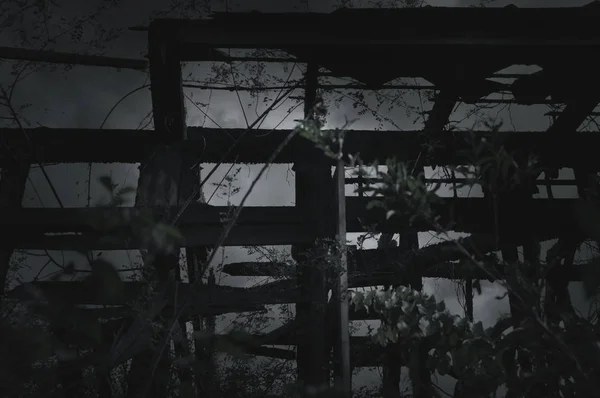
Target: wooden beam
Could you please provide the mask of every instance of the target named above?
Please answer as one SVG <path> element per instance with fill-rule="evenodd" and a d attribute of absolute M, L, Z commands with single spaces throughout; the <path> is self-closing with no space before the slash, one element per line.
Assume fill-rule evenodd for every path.
<path fill-rule="evenodd" d="M 184 104 L 181 69 L 181 63 L 174 45 L 175 41 L 174 31 L 158 31 L 151 26 L 148 34 L 149 64 L 154 127 L 157 134 L 157 139 L 164 143 L 169 144 L 186 138 L 186 114 Z"/>
<path fill-rule="evenodd" d="M 302 302 L 304 298 L 300 296 L 298 289 L 293 281 L 281 281 L 255 287 L 243 288 L 216 285 L 212 287 L 205 285 L 192 286 L 184 283 L 171 283 L 168 288 L 168 297 L 170 305 L 176 304 L 181 305 L 186 299 L 190 304 L 189 314 L 219 314 L 232 312 L 256 311 L 261 309 L 263 305 Z M 34 282 L 21 285 L 9 291 L 8 297 L 23 299 L 31 298 L 29 288 L 38 289 L 49 298 L 53 297 L 74 305 L 98 305 L 105 304 L 94 289 L 88 283 L 72 281 L 54 281 L 52 282 Z M 124 305 L 138 299 L 146 284 L 138 282 L 123 282 L 124 286 L 122 297 L 110 305 Z"/>
<path fill-rule="evenodd" d="M 111 130 L 35 128 L 26 130 L 31 142 L 23 136 L 23 132 L 17 129 L 0 128 L 0 167 L 13 161 L 15 156 L 32 162 L 51 163 L 64 162 L 137 163 L 144 159 L 157 142 L 157 134 L 152 130 Z M 539 153 L 544 167 L 574 167 L 581 164 L 600 171 L 600 159 L 595 155 L 594 148 L 600 147 L 600 135 L 589 131 L 576 132 L 575 128 L 554 128 L 555 139 L 549 139 L 547 131 L 515 132 L 500 132 L 508 152 L 516 150 Z M 350 130 L 346 133 L 344 147 L 346 155 L 359 153 L 366 163 L 376 159 L 383 161 L 391 157 L 404 161 L 416 160 L 422 149 L 420 131 L 380 131 Z M 232 145 L 246 129 L 216 129 L 187 127 L 187 141 L 181 149 L 202 162 L 217 163 Z M 264 162 L 291 131 L 287 130 L 263 130 L 253 130 L 242 139 L 224 162 L 253 163 Z M 461 150 L 469 150 L 468 139 L 471 134 L 477 139 L 492 138 L 492 133 L 484 131 L 451 131 L 436 137 L 437 146 L 429 156 L 423 158 L 424 165 L 468 164 L 469 159 L 461 157 Z M 291 141 L 275 160 L 275 163 L 291 163 L 310 155 L 311 142 L 299 136 Z"/>
<path fill-rule="evenodd" d="M 261 346 L 257 347 L 249 347 L 245 348 L 246 352 L 253 355 L 287 360 L 294 360 L 296 357 L 296 352 L 293 350 L 271 347 L 266 347 Z"/>
<path fill-rule="evenodd" d="M 57 64 L 77 65 L 106 67 L 121 69 L 128 69 L 144 71 L 148 66 L 148 60 L 101 56 L 42 50 L 36 50 L 30 49 L 0 46 L 0 59 L 22 60 L 26 61 Z"/>
<path fill-rule="evenodd" d="M 83 251 L 92 249 L 101 250 L 133 250 L 147 247 L 143 239 L 139 239 L 134 235 L 127 233 L 121 235 L 109 234 L 110 235 L 89 233 L 75 235 L 65 234 L 56 235 L 42 234 L 16 233 L 11 239 L 0 243 L 0 248 L 16 245 L 15 248 L 24 249 L 69 250 Z M 314 234 L 306 228 L 300 228 L 295 224 L 284 226 L 258 226 L 236 227 L 230 234 L 224 242 L 224 246 L 247 246 L 305 244 L 314 241 Z M 200 227 L 202 228 L 180 229 L 183 239 L 182 244 L 187 247 L 208 246 L 217 244 L 222 234 L 222 227 Z"/>
<path fill-rule="evenodd" d="M 352 379 L 350 360 L 349 309 L 349 300 L 348 289 L 349 285 L 348 276 L 348 268 L 346 214 L 345 185 L 345 166 L 344 161 L 340 158 L 337 165 L 334 177 L 336 185 L 335 191 L 337 214 L 336 236 L 338 256 L 338 279 L 334 291 L 334 300 L 338 300 L 337 317 L 338 328 L 337 339 L 334 346 L 335 362 L 334 374 L 336 387 L 341 397 L 347 398 L 351 397 Z"/>
<path fill-rule="evenodd" d="M 226 273 L 232 276 L 260 276 L 283 277 L 290 277 L 296 275 L 294 270 L 295 264 L 284 262 L 236 262 L 234 263 L 224 264 L 222 270 Z"/>
<path fill-rule="evenodd" d="M 164 209 L 157 207 L 153 208 L 131 207 L 102 207 L 80 208 L 29 208 L 0 210 L 0 225 L 15 227 L 19 225 L 32 231 L 49 232 L 89 232 L 93 231 L 106 232 L 117 231 L 124 228 L 135 229 L 135 225 L 144 221 L 157 220 L 164 214 L 175 215 L 180 211 L 181 206 L 171 206 Z M 285 226 L 302 224 L 302 219 L 294 207 L 244 207 L 235 225 L 242 226 Z M 183 229 L 199 225 L 208 227 L 215 226 L 219 227 L 223 225 L 223 221 L 231 211 L 231 207 L 221 206 L 214 206 L 192 203 L 182 213 L 177 225 Z"/>
<path fill-rule="evenodd" d="M 565 45 L 576 42 L 590 44 L 599 39 L 599 35 L 588 26 L 599 14 L 597 10 L 578 8 L 544 9 L 519 8 L 515 9 L 457 9 L 432 7 L 426 8 L 387 10 L 355 10 L 343 9 L 330 14 L 320 14 L 308 13 L 295 15 L 287 13 L 266 14 L 256 13 L 238 13 L 216 14 L 211 20 L 192 20 L 162 19 L 154 20 L 150 25 L 151 30 L 154 24 L 157 30 L 169 31 L 176 30 L 179 42 L 209 45 L 220 47 L 243 47 L 260 48 L 275 47 L 288 48 L 292 46 L 312 47 L 351 46 L 431 45 L 437 43 L 449 46 L 471 45 L 504 46 L 508 44 L 519 47 L 536 45 L 545 48 L 553 44 Z M 381 25 L 381 29 L 367 34 L 355 32 L 351 27 L 369 22 Z M 536 23 L 538 17 L 554 22 L 560 31 L 550 35 L 546 24 Z M 418 27 L 428 23 L 434 27 L 425 34 L 417 34 Z M 574 30 L 565 29 L 564 19 L 573 21 Z M 459 19 L 469 22 L 458 25 L 454 22 Z M 257 30 L 253 26 L 264 26 L 269 28 Z M 500 28 L 507 25 L 512 26 L 509 31 Z"/>
<path fill-rule="evenodd" d="M 305 155 L 297 158 L 293 166 L 295 173 L 295 192 L 296 202 L 295 209 L 313 228 L 315 239 L 307 244 L 291 245 L 292 256 L 297 263 L 297 279 L 303 294 L 310 301 L 296 304 L 296 320 L 299 327 L 299 343 L 297 351 L 297 367 L 298 383 L 304 388 L 318 389 L 329 385 L 329 364 L 331 344 L 326 337 L 327 329 L 327 277 L 323 269 L 315 266 L 315 257 L 324 254 L 327 250 L 324 244 L 316 242 L 316 238 L 334 238 L 334 220 L 331 210 L 334 191 L 330 163 L 322 151 L 313 145 L 307 146 Z M 318 70 L 317 59 L 311 59 L 306 68 L 306 80 L 304 106 L 304 119 L 316 121 Z"/>
<path fill-rule="evenodd" d="M 569 228 L 574 231 L 576 226 L 572 210 L 576 200 L 568 199 L 552 200 L 536 199 L 528 200 L 502 200 L 498 207 L 498 218 L 500 222 L 498 229 L 501 241 L 518 241 L 528 234 L 533 234 L 543 239 L 550 239 L 556 236 L 562 231 Z M 487 200 L 483 198 L 443 198 L 439 202 L 431 205 L 432 213 L 439 217 L 438 222 L 441 226 L 448 230 L 460 232 L 483 233 L 490 233 L 494 232 L 495 222 L 494 215 Z M 422 219 L 416 219 L 410 226 L 408 214 L 413 214 L 410 210 L 399 209 L 401 214 L 385 221 L 385 210 L 378 208 L 370 210 L 364 210 L 372 198 L 349 197 L 347 201 L 347 223 L 349 232 L 359 232 L 365 230 L 365 225 L 375 226 L 377 231 L 400 233 L 404 231 L 425 231 L 434 229 L 429 221 Z"/>
<path fill-rule="evenodd" d="M 15 162 L 0 170 L 0 208 L 6 212 L 10 212 L 21 207 L 26 184 L 30 169 L 30 165 L 22 162 Z M 0 302 L 6 287 L 7 277 L 14 248 L 8 245 L 0 249 Z M 10 234 L 10 230 L 4 230 Z"/>
<path fill-rule="evenodd" d="M 133 249 L 141 247 L 137 237 L 143 230 L 132 230 L 131 222 L 136 214 L 147 214 L 131 208 L 93 208 L 59 209 L 27 208 L 26 209 L 0 210 L 0 226 L 12 233 L 0 241 L 0 247 L 14 247 L 24 249 L 73 250 L 94 248 L 108 250 Z M 556 200 L 532 199 L 528 200 L 506 200 L 501 202 L 498 211 L 500 223 L 498 230 L 502 242 L 520 242 L 525 235 L 532 234 L 544 239 L 552 239 L 565 230 L 577 230 L 577 225 L 573 216 L 574 199 L 562 199 Z M 310 243 L 317 237 L 313 224 L 298 221 L 298 209 L 291 207 L 270 208 L 266 207 L 244 208 L 238 223 L 227 241 L 226 246 Z M 447 198 L 432 206 L 435 214 L 439 215 L 439 223 L 452 231 L 479 233 L 490 233 L 494 231 L 494 216 L 486 199 L 480 198 Z M 408 222 L 409 215 L 394 217 L 385 222 L 385 211 L 378 209 L 365 209 L 371 198 L 347 197 L 347 232 L 364 232 L 371 227 L 382 232 L 427 231 L 434 229 L 427 220 L 417 220 L 410 226 Z M 215 245 L 222 231 L 221 214 L 226 213 L 226 208 L 190 205 L 180 219 L 179 228 L 187 246 Z M 110 228 L 98 230 L 104 220 Z M 172 208 L 169 213 L 176 214 L 178 208 Z"/>

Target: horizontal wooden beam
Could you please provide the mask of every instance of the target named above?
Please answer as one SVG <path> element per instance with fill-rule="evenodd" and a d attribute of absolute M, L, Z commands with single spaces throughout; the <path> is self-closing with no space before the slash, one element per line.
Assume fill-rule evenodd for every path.
<path fill-rule="evenodd" d="M 473 44 L 499 45 L 508 42 L 516 46 L 524 46 L 534 42 L 543 47 L 555 43 L 565 44 L 572 42 L 589 43 L 600 37 L 588 24 L 592 24 L 599 13 L 593 8 L 534 9 L 530 8 L 506 9 L 499 8 L 483 9 L 429 7 L 423 8 L 388 10 L 360 10 L 344 9 L 328 14 L 302 13 L 219 13 L 205 20 L 156 19 L 149 26 L 149 30 L 177 32 L 177 39 L 182 43 L 194 43 L 220 47 L 249 47 L 254 48 L 302 46 L 314 47 L 371 45 L 380 46 L 442 43 L 448 45 L 465 45 L 470 38 Z M 382 27 L 373 32 L 358 33 L 351 27 L 370 22 Z M 548 31 L 548 25 L 537 22 L 536 17 L 556 22 L 558 32 Z M 432 28 L 423 33 L 418 33 L 418 27 L 431 22 Z M 576 28 L 572 30 L 563 27 L 565 20 L 570 20 Z M 459 26 L 454 22 L 458 19 L 468 21 Z M 510 24 L 511 30 L 501 29 Z M 259 25 L 262 29 L 250 29 Z"/>
<path fill-rule="evenodd" d="M 101 249 L 106 250 L 135 249 L 143 246 L 140 239 L 144 230 L 136 227 L 140 216 L 151 217 L 151 210 L 135 208 L 74 208 L 68 209 L 25 208 L 9 210 L 0 210 L 0 227 L 10 232 L 0 243 L 0 247 L 9 245 L 22 249 L 77 250 Z M 525 237 L 534 235 L 542 239 L 553 239 L 565 230 L 574 231 L 578 228 L 572 213 L 575 200 L 568 199 L 552 200 L 537 199 L 500 201 L 496 216 L 489 202 L 482 198 L 446 198 L 431 206 L 438 218 L 438 224 L 450 231 L 478 233 L 492 233 L 497 230 L 503 243 L 517 243 Z M 300 213 L 293 207 L 249 207 L 243 209 L 239 219 L 225 243 L 230 246 L 259 245 L 280 245 L 312 242 L 316 237 L 313 227 L 302 222 Z M 382 232 L 430 231 L 434 229 L 433 225 L 425 219 L 415 219 L 411 225 L 409 221 L 412 212 L 407 208 L 404 215 L 399 208 L 399 215 L 385 221 L 385 210 L 378 208 L 367 210 L 367 205 L 373 198 L 347 197 L 347 232 L 365 232 L 373 228 Z M 228 208 L 199 205 L 190 205 L 182 215 L 178 227 L 187 246 L 216 245 L 223 231 L 222 216 L 228 213 Z M 177 214 L 178 208 L 173 208 L 170 214 Z M 497 219 L 501 222 L 497 226 L 493 225 Z"/>
<path fill-rule="evenodd" d="M 302 298 L 298 287 L 292 281 L 280 281 L 260 286 L 247 288 L 223 286 L 218 285 L 211 287 L 204 285 L 193 286 L 183 283 L 170 286 L 167 296 L 171 305 L 181 305 L 185 302 L 189 303 L 188 314 L 213 315 L 234 312 L 256 311 L 262 309 L 262 305 L 301 302 Z M 58 281 L 28 283 L 14 288 L 6 296 L 23 299 L 31 298 L 30 289 L 37 289 L 48 298 L 56 298 L 70 304 L 81 305 L 97 305 L 106 304 L 101 297 L 90 285 L 83 282 L 71 281 L 66 282 Z M 145 285 L 139 282 L 124 282 L 123 295 L 111 305 L 124 305 L 140 298 Z"/>
<path fill-rule="evenodd" d="M 248 353 L 284 359 L 295 359 L 288 353 L 294 351 L 288 350 L 283 350 L 287 352 L 279 352 L 283 349 L 274 349 L 270 347 L 258 346 L 258 344 L 267 345 L 294 346 L 298 344 L 298 336 L 292 322 L 289 322 L 278 329 L 286 332 L 273 335 L 269 334 L 259 335 L 254 335 L 250 337 L 250 345 L 244 348 Z M 381 366 L 383 362 L 383 356 L 385 348 L 378 344 L 372 336 L 350 336 L 350 343 L 351 359 L 352 365 L 356 367 Z M 278 333 L 278 330 L 273 331 Z M 353 310 L 351 307 L 351 314 Z"/>
<path fill-rule="evenodd" d="M 554 238 L 566 230 L 575 232 L 578 228 L 573 215 L 573 210 L 576 200 L 572 199 L 549 200 L 545 199 L 505 199 L 498 202 L 496 214 L 487 198 L 439 198 L 439 202 L 431 204 L 431 214 L 438 217 L 437 224 L 445 230 L 450 231 L 486 234 L 498 232 L 500 243 L 518 243 L 528 236 L 535 236 L 542 240 Z M 419 218 L 411 221 L 410 217 L 414 214 L 414 210 L 404 209 L 400 206 L 395 207 L 398 213 L 385 222 L 386 211 L 380 208 L 366 209 L 367 204 L 374 198 L 347 197 L 347 223 L 349 232 L 365 232 L 369 226 L 374 227 L 376 231 L 397 233 L 435 230 L 430 220 Z"/>
<path fill-rule="evenodd" d="M 245 352 L 256 356 L 260 356 L 279 359 L 290 360 L 296 360 L 296 354 L 295 350 L 283 349 L 284 348 L 269 347 L 259 346 L 257 347 L 249 347 L 245 348 Z"/>
<path fill-rule="evenodd" d="M 401 284 L 406 282 L 407 277 L 404 270 L 400 267 L 398 263 L 393 263 L 389 261 L 385 263 L 372 264 L 389 270 L 385 271 L 374 271 L 369 273 L 361 272 L 351 272 L 348 276 L 348 286 L 352 288 L 378 286 L 392 284 Z M 479 269 L 473 269 L 473 267 L 463 264 L 447 262 L 443 262 L 423 269 L 421 275 L 422 277 L 435 278 L 440 278 L 454 280 L 461 280 L 470 277 L 473 279 L 487 279 L 490 277 Z M 228 267 L 230 265 L 235 266 L 239 264 L 233 263 L 224 265 L 223 271 L 233 276 L 271 276 L 263 272 L 236 272 L 236 269 Z M 293 273 L 295 269 L 288 266 L 288 273 Z M 293 275 L 286 279 L 296 279 Z M 396 270 L 392 271 L 391 269 L 395 264 Z M 264 263 L 265 265 L 270 263 Z"/>
<path fill-rule="evenodd" d="M 29 159 L 33 162 L 48 163 L 96 162 L 105 163 L 139 163 L 158 143 L 153 130 L 111 130 L 35 128 L 26 130 L 0 128 L 0 166 L 14 162 L 14 158 Z M 182 145 L 183 149 L 198 157 L 201 162 L 218 163 L 236 141 L 236 145 L 223 162 L 260 163 L 265 161 L 292 131 L 290 130 L 253 130 L 246 133 L 246 129 L 226 129 L 187 127 L 188 138 Z M 538 153 L 547 167 L 566 167 L 585 166 L 592 170 L 600 170 L 600 160 L 595 154 L 594 149 L 600 146 L 600 134 L 593 132 L 562 131 L 550 137 L 543 131 L 525 132 L 502 132 L 502 141 L 509 152 L 516 149 Z M 346 133 L 344 149 L 347 154 L 360 153 L 362 159 L 366 162 L 394 157 L 400 161 L 415 160 L 423 150 L 420 131 L 384 131 L 350 130 Z M 476 141 L 481 138 L 493 139 L 492 133 L 484 131 L 464 132 L 453 131 L 436 138 L 435 148 L 425 158 L 425 165 L 469 164 L 469 159 L 463 157 L 460 151 L 469 149 L 468 138 L 472 136 Z M 295 137 L 276 158 L 274 163 L 292 163 L 307 156 L 308 150 L 314 144 L 301 137 Z"/>
<path fill-rule="evenodd" d="M 58 64 L 77 65 L 107 67 L 121 69 L 146 70 L 148 66 L 148 60 L 138 59 L 122 58 L 61 52 L 44 50 L 38 50 L 0 46 L 0 59 L 22 60 L 26 61 L 48 63 Z"/>
<path fill-rule="evenodd" d="M 11 226 L 15 231 L 14 240 L 22 249 L 43 248 L 59 250 L 77 250 L 87 247 L 94 247 L 105 250 L 136 249 L 141 248 L 143 244 L 140 236 L 145 220 L 155 219 L 161 213 L 153 213 L 150 209 L 130 208 L 85 208 L 51 209 L 35 208 L 21 209 L 19 214 L 9 215 L 7 210 L 0 210 L 0 214 L 6 215 L 0 221 L 0 225 Z M 243 210 L 233 230 L 223 244 L 230 246 L 259 245 L 269 244 L 280 245 L 311 242 L 314 238 L 310 228 L 301 222 L 294 207 L 248 207 Z M 189 206 L 180 218 L 181 222 L 177 226 L 184 239 L 185 246 L 196 246 L 215 245 L 219 240 L 223 232 L 224 220 L 231 209 L 226 207 L 216 207 L 194 204 Z M 170 214 L 177 214 L 180 208 L 173 208 Z M 19 227 L 21 232 L 16 232 Z"/>
<path fill-rule="evenodd" d="M 116 232 L 122 229 L 134 230 L 162 217 L 167 211 L 156 209 L 137 207 L 83 207 L 81 208 L 28 208 L 16 209 L 12 212 L 6 209 L 0 209 L 0 225 L 16 227 L 21 226 L 33 232 L 103 232 L 107 233 Z M 236 221 L 236 226 L 269 227 L 295 225 L 302 225 L 302 219 L 294 207 L 245 207 Z M 227 219 L 233 207 L 219 206 L 214 206 L 193 203 L 185 208 L 178 220 L 177 226 L 184 230 L 190 227 L 221 227 Z M 180 211 L 180 207 L 168 208 L 168 213 L 174 216 Z"/>

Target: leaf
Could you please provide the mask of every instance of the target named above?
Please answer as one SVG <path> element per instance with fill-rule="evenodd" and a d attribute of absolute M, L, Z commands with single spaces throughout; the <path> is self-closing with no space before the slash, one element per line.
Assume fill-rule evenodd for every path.
<path fill-rule="evenodd" d="M 230 355 L 235 358 L 242 359 L 247 359 L 248 357 L 247 353 L 245 352 L 243 348 L 238 345 L 232 343 L 226 338 L 218 338 L 216 340 L 215 349 L 219 351 Z"/>
<path fill-rule="evenodd" d="M 588 237 L 600 242 L 600 209 L 589 201 L 581 199 L 578 199 L 575 203 L 574 209 L 573 209 L 576 222 L 577 222 L 582 232 Z"/>
<path fill-rule="evenodd" d="M 594 259 L 589 263 L 581 266 L 582 282 L 587 300 L 598 294 L 600 286 L 600 259 Z"/>
<path fill-rule="evenodd" d="M 73 312 L 64 314 L 63 319 L 57 319 L 57 321 L 62 323 L 69 328 L 68 332 L 72 332 L 73 334 L 69 333 L 68 342 L 72 344 L 82 343 L 83 344 L 98 344 L 102 342 L 102 330 L 100 322 L 92 316 L 78 312 Z"/>
<path fill-rule="evenodd" d="M 159 229 L 159 230 L 167 236 L 176 240 L 179 241 L 183 240 L 184 238 L 179 229 L 172 225 L 167 224 L 163 223 L 160 223 L 155 226 Z"/>
<path fill-rule="evenodd" d="M 194 356 L 190 354 L 190 355 L 179 357 L 173 360 L 173 363 L 177 368 L 182 369 L 187 369 L 191 368 L 195 360 Z"/>
<path fill-rule="evenodd" d="M 117 196 L 124 195 L 135 193 L 136 193 L 136 188 L 129 186 L 128 186 L 120 188 L 117 192 Z"/>
<path fill-rule="evenodd" d="M 397 342 L 398 336 L 397 332 L 396 331 L 391 325 L 387 325 L 385 333 L 385 338 L 386 336 L 387 340 L 392 342 L 393 343 Z"/>
<path fill-rule="evenodd" d="M 204 330 L 201 330 L 193 332 L 192 336 L 194 339 L 201 340 L 206 340 L 212 337 L 212 333 L 209 332 Z"/>
<path fill-rule="evenodd" d="M 184 398 L 194 398 L 196 395 L 194 387 L 191 381 L 184 381 L 180 383 L 179 390 L 179 397 Z"/>
<path fill-rule="evenodd" d="M 446 306 L 444 301 L 441 301 L 436 304 L 436 311 L 441 312 L 445 311 L 446 310 Z"/>
<path fill-rule="evenodd" d="M 85 281 L 95 292 L 99 297 L 97 298 L 104 300 L 108 303 L 118 302 L 124 293 L 124 284 L 113 264 L 101 258 L 96 258 L 91 264 L 92 271 L 90 276 Z"/>
<path fill-rule="evenodd" d="M 503 181 L 507 181 L 512 163 L 509 159 L 504 159 L 501 164 L 501 168 L 500 173 L 502 180 Z"/>
<path fill-rule="evenodd" d="M 472 329 L 473 333 L 476 337 L 481 337 L 485 336 L 485 332 L 481 321 L 479 321 L 474 324 Z"/>
<path fill-rule="evenodd" d="M 449 372 L 450 368 L 450 360 L 447 355 L 441 355 L 437 363 L 436 369 L 440 375 L 444 376 L 445 375 Z"/>
<path fill-rule="evenodd" d="M 459 337 L 457 333 L 455 332 L 449 336 L 448 341 L 450 347 L 455 347 L 458 345 L 459 341 Z"/>
<path fill-rule="evenodd" d="M 385 208 L 385 206 L 383 202 L 379 200 L 371 200 L 373 201 L 369 201 L 366 206 L 366 209 L 369 210 L 376 208 Z"/>
<path fill-rule="evenodd" d="M 361 292 L 355 292 L 355 293 L 352 298 L 352 302 L 355 306 L 355 311 L 358 311 L 364 307 L 364 294 Z"/>
<path fill-rule="evenodd" d="M 107 190 L 108 190 L 111 195 L 113 194 L 115 185 L 114 185 L 111 177 L 109 176 L 102 176 L 98 178 L 99 183 Z"/>

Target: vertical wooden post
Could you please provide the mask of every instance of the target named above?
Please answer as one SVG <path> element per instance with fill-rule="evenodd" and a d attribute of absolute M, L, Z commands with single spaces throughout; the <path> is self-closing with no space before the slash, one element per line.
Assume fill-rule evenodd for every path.
<path fill-rule="evenodd" d="M 155 20 L 150 23 L 149 30 L 149 64 L 154 125 L 156 133 L 160 142 L 169 143 L 187 139 L 185 112 L 180 59 L 177 44 L 175 21 Z"/>
<path fill-rule="evenodd" d="M 150 24 L 149 33 L 149 61 L 154 125 L 158 143 L 149 153 L 141 165 L 136 201 L 136 206 L 158 208 L 163 209 L 162 216 L 157 222 L 170 222 L 176 214 L 169 214 L 170 208 L 179 204 L 194 185 L 189 164 L 182 148 L 182 140 L 186 138 L 185 112 L 184 108 L 181 69 L 176 43 L 175 31 L 168 21 L 155 21 Z M 165 397 L 168 392 L 170 369 L 168 358 L 170 351 L 167 346 L 160 358 L 155 357 L 155 352 L 150 350 L 133 358 L 129 376 L 128 396 L 132 398 L 147 397 Z M 153 246 L 143 253 L 144 263 L 149 275 L 153 275 L 151 282 L 155 289 L 161 290 L 168 282 L 176 279 L 179 272 L 179 247 L 168 252 Z M 164 345 L 167 338 L 166 331 L 159 334 L 159 341 Z M 165 319 L 171 319 L 174 314 L 166 313 L 161 315 Z M 160 351 L 164 347 L 155 347 Z"/>
<path fill-rule="evenodd" d="M 340 392 L 340 397 L 349 398 L 351 395 L 351 379 L 349 329 L 349 308 L 348 285 L 348 273 L 346 239 L 346 214 L 345 191 L 345 169 L 343 159 L 339 159 L 335 174 L 336 185 L 337 213 L 337 231 L 336 235 L 338 244 L 339 256 L 339 276 L 337 281 L 336 298 L 339 304 L 338 312 L 338 334 L 336 368 L 336 389 Z"/>
<path fill-rule="evenodd" d="M 164 210 L 161 218 L 155 222 L 168 222 L 174 215 L 168 213 L 168 209 L 178 204 L 178 188 L 183 165 L 181 152 L 174 147 L 157 146 L 153 152 L 148 154 L 148 161 L 141 163 L 141 167 L 135 206 L 150 207 Z M 161 357 L 156 359 L 154 350 L 149 350 L 133 358 L 129 376 L 128 397 L 133 398 L 138 398 L 142 396 L 155 397 L 164 397 L 168 390 L 168 379 L 170 372 L 170 366 L 167 359 L 170 352 L 168 346 Z M 147 275 L 152 277 L 148 280 L 155 290 L 160 290 L 170 281 L 175 280 L 179 266 L 179 249 L 175 247 L 172 251 L 168 252 L 151 245 L 147 250 L 141 251 Z M 160 332 L 157 340 L 163 342 L 165 334 Z M 172 314 L 161 314 L 166 319 L 172 319 Z M 158 359 L 158 363 L 155 373 L 153 367 Z M 154 372 L 154 379 L 149 378 Z M 148 387 L 151 382 L 152 387 Z M 163 347 L 154 347 L 160 349 Z"/>
<path fill-rule="evenodd" d="M 321 388 L 329 387 L 329 346 L 326 341 L 326 311 L 327 301 L 326 280 L 323 260 L 326 256 L 326 250 L 321 243 L 316 245 L 292 245 L 292 255 L 298 264 L 298 280 L 303 296 L 309 298 L 309 303 L 296 303 L 296 319 L 298 327 L 299 341 L 297 348 L 297 360 L 298 382 L 303 387 L 306 396 L 315 396 Z M 322 152 L 315 147 L 310 147 L 301 159 L 297 159 L 294 165 L 296 197 L 296 208 L 303 213 L 307 223 L 313 228 L 317 239 L 333 237 L 331 210 L 333 191 L 330 162 Z M 316 98 L 318 65 L 311 61 L 307 66 L 305 97 L 305 115 L 310 118 Z"/>
<path fill-rule="evenodd" d="M 30 164 L 16 162 L 0 171 L 0 207 L 9 208 L 16 208 L 21 207 L 26 183 L 30 169 Z M 13 252 L 11 249 L 0 249 L 0 301 L 4 295 L 10 263 Z M 9 234 L 11 231 L 4 231 Z"/>

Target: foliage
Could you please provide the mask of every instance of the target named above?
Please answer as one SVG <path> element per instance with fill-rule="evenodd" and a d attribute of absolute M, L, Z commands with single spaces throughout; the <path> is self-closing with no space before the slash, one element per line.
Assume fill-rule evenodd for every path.
<path fill-rule="evenodd" d="M 380 315 L 382 322 L 374 338 L 382 345 L 400 344 L 407 358 L 423 344 L 430 348 L 427 358 L 427 368 L 442 375 L 452 375 L 469 396 L 488 396 L 504 385 L 519 396 L 529 394 L 553 396 L 586 396 L 587 392 L 598 388 L 594 375 L 587 370 L 600 367 L 600 353 L 595 332 L 597 326 L 575 315 L 570 308 L 559 309 L 560 325 L 540 316 L 540 309 L 544 306 L 539 287 L 534 282 L 522 277 L 508 277 L 503 284 L 527 311 L 518 318 L 510 317 L 499 319 L 494 326 L 485 330 L 480 322 L 473 324 L 447 311 L 443 302 L 436 303 L 434 298 L 403 286 L 394 289 L 352 293 L 352 301 L 357 310 L 363 307 Z M 370 208 L 384 208 L 388 219 L 402 213 L 411 213 L 411 222 L 418 218 L 428 221 L 433 231 L 446 232 L 439 224 L 431 206 L 439 200 L 435 189 L 426 185 L 421 175 L 417 176 L 404 164 L 391 159 L 385 163 L 386 170 L 378 169 L 377 164 L 369 165 L 376 170 L 375 182 L 364 190 L 376 197 L 368 204 Z M 497 132 L 498 126 L 489 126 L 495 139 L 491 141 L 483 140 L 477 143 L 471 140 L 472 148 L 461 155 L 469 160 L 470 167 L 459 167 L 454 170 L 469 177 L 465 184 L 482 183 L 488 191 L 497 194 L 512 190 L 540 173 L 535 158 L 528 157 L 526 164 L 519 164 L 502 144 L 502 139 Z M 598 221 L 596 205 L 589 202 L 579 201 L 575 211 L 584 233 L 597 241 Z M 596 293 L 598 288 L 597 267 L 590 263 L 584 275 L 584 286 L 590 295 Z M 485 268 L 491 276 L 495 273 L 481 262 L 468 255 L 468 251 L 457 240 L 455 245 L 467 255 L 476 267 Z M 365 167 L 357 156 L 352 156 L 349 166 L 359 165 L 358 175 L 365 175 Z M 550 262 L 556 250 L 550 250 L 547 257 Z M 313 134 L 311 139 L 318 139 L 319 134 Z"/>

